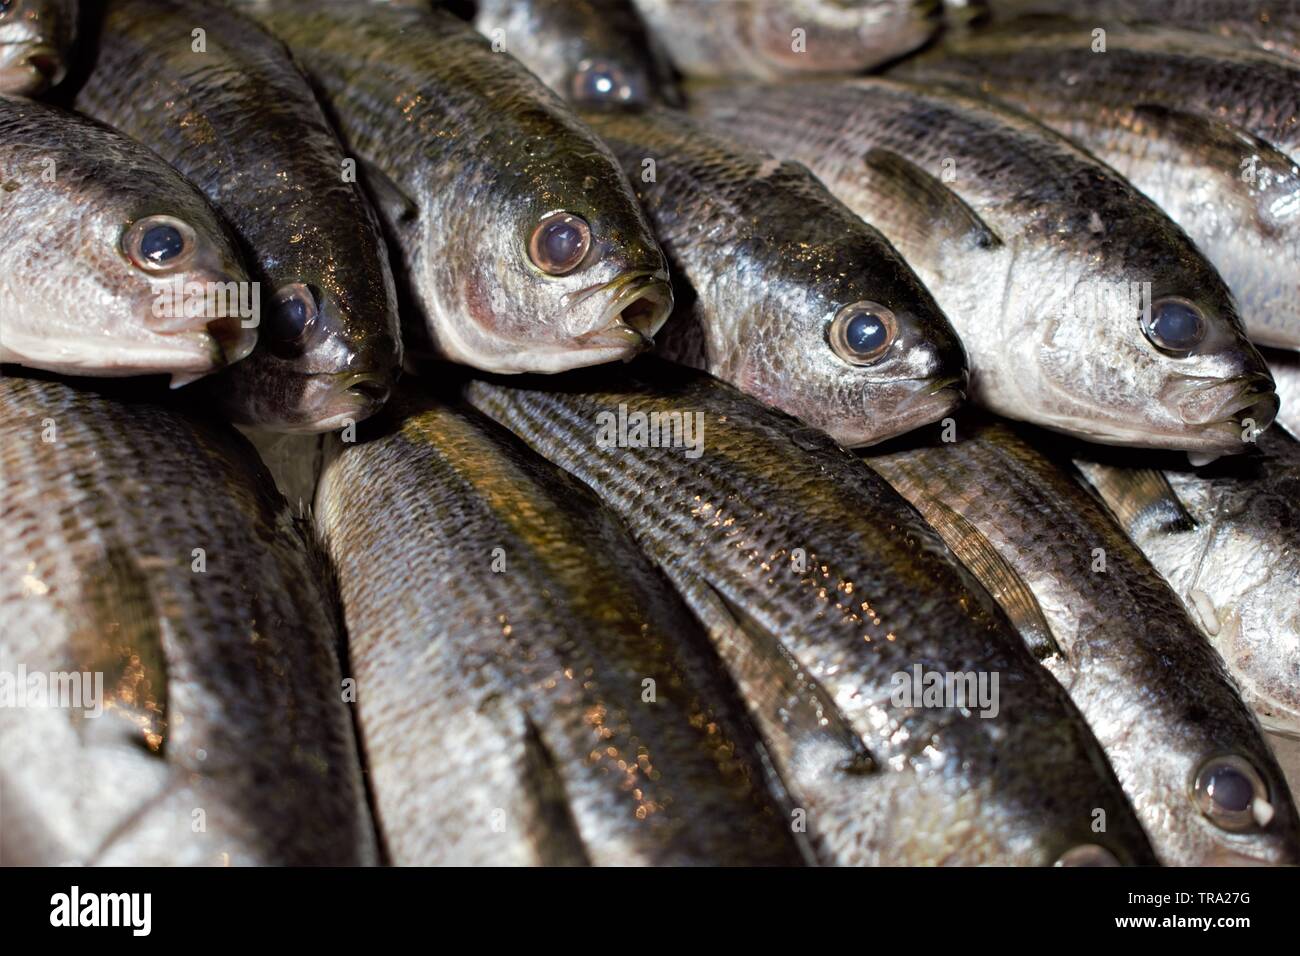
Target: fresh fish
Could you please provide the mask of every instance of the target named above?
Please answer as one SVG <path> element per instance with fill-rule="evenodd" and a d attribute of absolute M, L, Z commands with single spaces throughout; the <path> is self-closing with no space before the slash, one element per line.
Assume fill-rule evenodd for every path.
<path fill-rule="evenodd" d="M 1071 138 L 1117 170 L 1177 221 L 1222 274 L 1239 304 L 1249 334 L 1258 344 L 1300 349 L 1300 146 L 1300 64 L 1214 37 L 1162 29 L 1111 27 L 1105 35 L 1105 53 L 1096 53 L 1090 27 L 1030 29 L 1010 26 L 975 35 L 900 69 L 900 75 L 965 84 L 1022 109 Z"/>
<path fill-rule="evenodd" d="M 1175 448 L 1207 455 L 1241 452 L 1243 423 L 1264 429 L 1276 414 L 1277 400 L 1265 363 L 1244 335 L 1228 289 L 1182 231 L 1123 179 L 1066 140 L 1028 119 L 970 97 L 890 80 L 867 79 L 834 84 L 734 87 L 699 91 L 699 114 L 778 156 L 806 163 L 842 201 L 885 234 L 922 278 L 962 338 L 970 360 L 972 398 L 1000 414 L 1105 443 Z"/>
<path fill-rule="evenodd" d="M 0 689 L 19 696 L 0 708 L 0 859 L 14 865 L 357 864 L 376 862 L 376 846 L 337 660 L 337 610 L 322 557 L 310 547 L 249 446 L 228 427 L 205 423 L 122 394 L 102 395 L 83 385 L 6 375 L 0 381 Z"/>
<path fill-rule="evenodd" d="M 638 106 L 659 102 L 681 105 L 669 65 L 649 36 L 632 0 L 478 0 L 475 26 L 498 48 L 510 52 L 557 93 L 584 108 Z"/>
<path fill-rule="evenodd" d="M 319 489 L 315 514 L 339 570 L 357 686 L 360 725 L 386 846 L 394 863 L 467 865 L 798 864 L 802 861 L 787 815 L 768 794 L 763 756 L 740 704 L 688 611 L 614 518 L 587 489 L 528 450 L 509 433 L 473 410 L 448 407 L 409 391 L 401 405 L 329 462 Z"/>
<path fill-rule="evenodd" d="M 1275 381 L 1281 404 L 1277 419 L 1277 423 L 1291 433 L 1293 437 L 1300 438 L 1300 355 L 1294 352 L 1277 350 L 1264 350 L 1265 357 Z"/>
<path fill-rule="evenodd" d="M 983 589 L 959 566 L 913 508 L 865 465 L 824 436 L 698 372 L 655 363 L 639 372 L 590 373 L 561 391 L 477 381 L 468 385 L 469 400 L 591 487 L 628 525 L 640 543 L 684 589 L 739 685 L 821 861 L 846 864 L 1018 864 L 1148 862 L 1150 849 L 1094 739 L 1062 691 L 1034 659 Z M 1105 813 L 1106 831 L 1094 832 L 1095 811 Z M 949 697 L 934 694 L 935 681 L 949 685 Z"/>
<path fill-rule="evenodd" d="M 0 92 L 19 95 L 36 95 L 61 82 L 67 73 L 69 51 L 75 39 L 78 15 L 78 0 L 0 0 Z"/>
<path fill-rule="evenodd" d="M 358 183 L 346 179 L 345 156 L 308 83 L 283 45 L 248 19 L 210 0 L 107 0 L 100 29 L 96 65 L 77 97 L 77 107 L 149 146 L 201 188 L 238 233 L 258 266 L 257 280 L 263 285 L 259 346 L 248 359 L 202 385 L 206 397 L 237 422 L 286 431 L 324 431 L 366 418 L 385 402 L 402 356 L 395 290 L 380 227 Z M 205 31 L 200 50 L 191 34 L 198 23 Z"/>
<path fill-rule="evenodd" d="M 1083 487 L 1068 460 L 1040 450 L 1010 425 L 968 415 L 958 420 L 950 443 L 928 430 L 866 460 L 918 508 L 1016 621 L 1031 623 L 1030 646 L 1082 712 L 1105 751 L 1163 865 L 1300 862 L 1300 827 L 1285 779 L 1251 710 L 1243 703 L 1222 662 L 1167 584 L 1094 496 Z"/>
<path fill-rule="evenodd" d="M 365 162 L 367 181 L 397 248 L 400 270 L 413 290 L 408 345 L 475 367 L 498 372 L 555 371 L 631 357 L 644 348 L 672 309 L 665 261 L 613 156 L 559 99 L 508 54 L 493 52 L 488 40 L 449 13 L 404 6 L 359 4 L 334 0 L 264 0 L 247 8 L 291 47 L 325 96 L 347 146 Z"/>
<path fill-rule="evenodd" d="M 941 24 L 942 6 L 937 0 L 746 0 L 742 2 L 717 2 L 713 0 L 633 0 L 653 33 L 664 45 L 671 60 L 682 73 L 692 77 L 734 76 L 773 79 L 792 74 L 859 72 L 910 52 L 925 43 Z"/>
<path fill-rule="evenodd" d="M 73 374 L 111 376 L 169 373 L 177 386 L 246 356 L 255 346 L 257 330 L 245 326 L 234 290 L 248 279 L 231 237 L 199 191 L 148 149 L 114 130 L 80 116 L 21 98 L 0 95 L 0 229 L 4 239 L 0 262 L 0 361 Z M 180 301 L 170 293 L 176 283 L 201 291 Z"/>
<path fill-rule="evenodd" d="M 622 161 L 672 266 L 680 314 L 667 325 L 658 342 L 660 354 L 704 369 L 753 396 L 822 429 L 846 447 L 868 444 L 940 418 L 960 402 L 966 383 L 965 354 L 956 334 L 925 287 L 886 239 L 828 193 L 807 169 L 714 135 L 685 115 L 662 110 L 591 115 L 589 121 Z M 654 164 L 653 176 L 643 176 L 647 161 Z"/>
<path fill-rule="evenodd" d="M 1300 443 L 1279 429 L 1257 436 L 1258 453 L 1193 471 L 1180 462 L 1151 461 L 1160 469 L 1135 467 L 1132 459 L 1118 463 L 1096 453 L 1079 462 L 1082 470 L 1130 535 L 1178 594 L 1197 623 L 1210 638 L 1266 728 L 1300 738 Z"/>

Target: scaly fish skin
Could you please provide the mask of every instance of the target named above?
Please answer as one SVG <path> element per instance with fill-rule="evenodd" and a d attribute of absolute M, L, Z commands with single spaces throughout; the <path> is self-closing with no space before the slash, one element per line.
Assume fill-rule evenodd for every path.
<path fill-rule="evenodd" d="M 37 95 L 62 81 L 68 70 L 68 53 L 75 39 L 79 7 L 78 0 L 8 0 L 0 5 L 0 93 L 20 95 Z"/>
<path fill-rule="evenodd" d="M 1295 264 L 1300 261 L 1300 64 L 1211 35 L 1151 27 L 1112 27 L 1107 30 L 1105 53 L 1094 52 L 1090 25 L 1063 27 L 1051 22 L 1037 29 L 1013 25 L 967 37 L 899 68 L 898 76 L 963 84 L 1022 109 L 1072 139 L 1119 172 L 1178 222 L 1223 276 L 1236 298 L 1248 332 L 1258 344 L 1300 349 L 1300 288 Z"/>
<path fill-rule="evenodd" d="M 71 374 L 106 376 L 171 374 L 178 384 L 243 358 L 253 349 L 258 332 L 230 310 L 219 316 L 204 298 L 194 303 L 171 295 L 173 283 L 197 283 L 200 290 L 248 280 L 231 236 L 198 190 L 152 152 L 126 136 L 83 117 L 21 98 L 0 95 L 0 231 L 5 237 L 0 265 L 0 361 Z M 153 259 L 142 251 L 147 240 Z"/>
<path fill-rule="evenodd" d="M 473 865 L 800 864 L 789 817 L 767 793 L 759 748 L 734 691 L 721 675 L 688 611 L 618 523 L 586 488 L 532 453 L 504 429 L 472 410 L 448 407 L 408 389 L 327 466 L 317 496 L 316 519 L 338 567 L 358 691 L 360 724 L 386 847 L 395 863 Z"/>
<path fill-rule="evenodd" d="M 0 707 L 0 857 L 10 864 L 205 865 L 350 865 L 375 862 L 376 848 L 338 666 L 336 608 L 321 555 L 310 547 L 253 452 L 234 432 L 119 393 L 104 396 L 77 384 L 4 375 L 0 387 L 0 668 L 10 675 L 98 674 L 102 679 L 101 715 L 86 716 L 92 677 L 71 706 Z"/>
<path fill-rule="evenodd" d="M 957 527 L 955 547 L 960 557 L 964 539 L 981 535 L 1030 589 L 1049 626 L 1055 644 L 1039 659 L 1066 689 L 1102 745 L 1163 864 L 1294 863 L 1300 860 L 1300 829 L 1285 779 L 1251 711 L 1242 701 L 1220 659 L 1170 588 L 1099 502 L 1079 482 L 1070 463 L 1037 449 L 1011 425 L 966 415 L 957 421 L 956 442 L 942 442 L 928 430 L 865 459 L 938 527 Z M 1245 819 L 1211 804 L 1205 813 L 1193 781 L 1215 777 L 1225 786 L 1225 773 L 1252 789 Z M 997 575 L 983 575 L 968 563 L 992 594 L 999 594 Z M 946 511 L 954 512 L 970 525 L 943 524 Z M 1247 762 L 1249 773 L 1227 763 L 1227 756 Z"/>
<path fill-rule="evenodd" d="M 1087 858 L 1149 863 L 1150 850 L 1092 736 L 1061 690 L 1033 659 L 986 593 L 961 569 L 916 511 L 858 460 L 818 433 L 700 373 L 655 363 L 637 372 L 590 374 L 564 391 L 479 381 L 468 385 L 469 400 L 592 488 L 626 522 L 639 542 L 675 578 L 700 579 L 724 626 L 710 625 L 711 637 L 722 639 L 727 611 L 736 615 L 727 638 L 744 646 L 721 647 L 786 785 L 797 802 L 820 860 L 848 864 L 1050 864 L 1082 844 Z M 997 712 L 929 705 L 907 697 L 917 668 L 940 675 L 1000 675 Z M 633 421 L 654 412 L 702 419 L 702 446 L 648 448 Z M 1095 808 L 1106 812 L 1106 833 L 1092 832 Z"/>
<path fill-rule="evenodd" d="M 569 108 L 507 53 L 494 53 L 488 40 L 447 12 L 387 5 L 271 0 L 244 8 L 288 44 L 322 91 L 347 147 L 367 165 L 365 178 L 398 251 L 396 267 L 413 291 L 407 343 L 463 364 L 495 372 L 554 371 L 631 357 L 644 348 L 672 308 L 665 261 L 614 158 Z"/>
<path fill-rule="evenodd" d="M 682 308 L 661 334 L 657 350 L 669 358 L 699 367 L 762 400 L 824 430 L 846 447 L 869 444 L 940 418 L 960 402 L 967 381 L 965 354 L 957 335 L 925 287 L 885 238 L 831 196 L 804 167 L 753 150 L 669 109 L 634 114 L 590 114 L 589 121 L 620 158 L 668 256 Z M 859 358 L 835 334 L 835 328 L 858 313 L 890 317 L 871 356 Z M 640 175 L 648 158 L 656 165 L 650 182 Z"/>
<path fill-rule="evenodd" d="M 940 25 L 942 9 L 937 0 L 753 0 L 749 2 L 715 2 L 711 0 L 634 0 L 639 10 L 682 74 L 699 78 L 727 76 L 774 79 L 787 75 L 859 72 L 907 53 L 925 43 Z"/>
<path fill-rule="evenodd" d="M 246 18 L 210 0 L 108 0 L 99 26 L 97 63 L 77 98 L 77 107 L 148 145 L 199 187 L 233 227 L 256 262 L 262 295 L 259 346 L 249 358 L 202 385 L 207 395 L 234 421 L 284 431 L 325 431 L 367 417 L 385 401 L 402 356 L 395 289 L 379 224 L 358 183 L 346 180 L 345 156 L 309 85 L 283 45 Z M 197 51 L 191 30 L 204 29 L 203 48 Z"/>
<path fill-rule="evenodd" d="M 1066 140 L 1026 118 L 971 97 L 885 78 L 783 87 L 725 87 L 699 91 L 692 103 L 701 116 L 780 157 L 805 162 L 839 199 L 886 235 L 925 282 L 960 335 L 970 360 L 972 399 L 1001 414 L 1104 443 L 1172 448 L 1214 454 L 1240 453 L 1243 422 L 1264 428 L 1276 414 L 1277 401 L 1265 363 L 1245 336 L 1227 287 L 1182 231 L 1123 179 Z"/>

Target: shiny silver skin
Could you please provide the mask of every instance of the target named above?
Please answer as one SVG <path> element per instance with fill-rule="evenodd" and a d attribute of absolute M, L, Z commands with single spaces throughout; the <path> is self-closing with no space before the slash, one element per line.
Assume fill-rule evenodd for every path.
<path fill-rule="evenodd" d="M 692 77 L 748 77 L 771 80 L 787 75 L 859 72 L 905 54 L 926 42 L 940 25 L 941 5 L 937 0 L 746 0 L 742 2 L 715 2 L 711 0 L 634 0 L 647 24 L 682 74 Z M 799 39 L 793 31 L 804 31 Z"/>
<path fill-rule="evenodd" d="M 1151 862 L 1151 851 L 1092 735 L 1061 689 L 1037 663 L 985 591 L 959 565 L 919 514 L 868 467 L 823 435 L 697 371 L 652 361 L 633 368 L 587 372 L 562 391 L 531 382 L 471 382 L 469 400 L 593 489 L 688 596 L 736 681 L 822 862 L 842 864 L 929 865 L 996 864 L 1047 865 L 1081 856 L 1112 862 Z M 704 416 L 702 455 L 690 459 L 680 447 L 619 446 L 601 440 L 602 417 L 654 412 Z M 998 675 L 997 713 L 895 696 L 916 667 L 943 675 Z M 1105 810 L 1106 833 L 1092 830 L 1096 808 Z"/>
<path fill-rule="evenodd" d="M 701 368 L 755 397 L 825 431 L 846 447 L 870 444 L 940 418 L 962 401 L 967 375 L 965 354 L 956 334 L 925 287 L 886 239 L 838 201 L 802 165 L 776 160 L 672 110 L 656 109 L 634 114 L 590 114 L 589 122 L 619 157 L 669 259 L 680 308 L 659 336 L 656 351 L 668 358 Z M 838 312 L 866 301 L 890 311 L 896 334 L 884 354 L 867 364 L 856 364 L 833 349 L 830 331 Z M 647 183 L 641 175 L 647 157 L 656 163 L 655 180 Z"/>
<path fill-rule="evenodd" d="M 1300 438 L 1300 355 L 1295 352 L 1276 350 L 1265 350 L 1264 354 L 1274 379 L 1281 404 L 1276 423 L 1288 431 L 1293 437 Z"/>
<path fill-rule="evenodd" d="M 1089 25 L 1063 27 L 1050 20 L 1036 28 L 1014 24 L 962 38 L 897 70 L 902 77 L 958 83 L 1023 110 L 1075 141 L 1122 174 L 1180 224 L 1228 283 L 1252 340 L 1262 345 L 1300 349 L 1300 280 L 1294 263 L 1300 262 L 1300 63 L 1209 35 L 1152 27 L 1107 26 L 1105 53 L 1094 53 Z"/>
<path fill-rule="evenodd" d="M 1149 473 L 1132 471 L 1140 462 L 1117 461 L 1095 455 L 1079 461 L 1080 468 L 1130 535 L 1174 589 L 1223 658 L 1245 697 L 1267 729 L 1300 737 L 1300 443 L 1277 428 L 1258 436 L 1254 456 L 1219 461 L 1195 471 L 1182 462 L 1151 461 L 1165 480 L 1152 485 Z"/>
<path fill-rule="evenodd" d="M 1172 448 L 1219 455 L 1242 451 L 1240 422 L 1248 418 L 1261 428 L 1274 418 L 1277 402 L 1265 363 L 1245 337 L 1227 286 L 1182 231 L 1120 176 L 1065 139 L 1029 119 L 961 94 L 882 78 L 787 86 L 729 86 L 697 91 L 692 111 L 779 156 L 803 162 L 848 206 L 885 234 L 925 282 L 960 335 L 970 360 L 972 399 L 1001 414 L 1104 443 Z M 1182 358 L 1159 350 L 1143 333 L 1141 307 L 1171 298 L 1189 301 L 1202 315 L 1206 335 L 1196 350 Z"/>
<path fill-rule="evenodd" d="M 349 151 L 361 161 L 363 178 L 374 199 L 395 250 L 394 268 L 411 295 L 403 310 L 409 348 L 494 372 L 552 372 L 631 357 L 644 349 L 667 317 L 672 303 L 664 259 L 615 160 L 566 105 L 508 53 L 494 53 L 488 40 L 446 11 L 387 4 L 294 0 L 266 0 L 239 5 L 288 44 L 313 79 Z M 581 217 L 591 229 L 590 246 L 579 265 L 562 275 L 546 274 L 529 257 L 530 238 L 544 217 L 560 211 Z"/>
<path fill-rule="evenodd" d="M 937 429 L 926 429 L 865 459 L 942 531 L 959 556 L 981 536 L 1029 589 L 1051 632 L 1050 646 L 1039 648 L 1039 659 L 1067 691 L 1103 747 L 1162 864 L 1194 866 L 1256 863 L 1293 864 L 1300 861 L 1300 827 L 1285 779 L 1251 710 L 1243 702 L 1219 657 L 1171 589 L 1097 499 L 1084 488 L 1068 458 L 1050 449 L 1050 436 L 980 416 L 966 414 L 957 420 L 954 442 L 944 442 Z M 1263 786 L 1252 798 L 1250 824 L 1239 830 L 1233 820 L 1203 811 L 1192 785 L 1204 767 L 1216 765 L 1229 755 L 1245 760 Z M 981 561 L 966 564 L 995 596 L 1002 594 L 1001 577 Z M 965 521 L 944 521 L 951 512 Z"/>
<path fill-rule="evenodd" d="M 9 675 L 100 675 L 101 698 L 84 676 L 80 694 L 0 708 L 0 859 L 10 865 L 355 865 L 376 863 L 376 843 L 336 655 L 340 638 L 328 570 L 247 444 L 226 425 L 203 422 L 125 392 L 125 383 L 75 383 L 7 375 L 0 379 L 0 481 L 5 509 L 0 528 L 0 670 Z"/>
<path fill-rule="evenodd" d="M 804 860 L 786 808 L 770 794 L 764 756 L 745 712 L 688 611 L 622 527 L 586 488 L 524 447 L 514 436 L 472 409 L 456 408 L 407 386 L 384 415 L 361 428 L 357 444 L 334 442 L 317 494 L 316 521 L 337 567 L 358 690 L 359 725 L 388 856 L 400 865 L 799 865 Z"/>
<path fill-rule="evenodd" d="M 153 152 L 118 132 L 86 118 L 22 98 L 0 95 L 0 165 L 5 177 L 0 194 L 0 234 L 5 235 L 0 261 L 0 360 L 58 372 L 96 376 L 171 374 L 178 385 L 245 357 L 255 346 L 257 329 L 245 327 L 238 315 L 210 316 L 207 302 L 192 315 L 169 298 L 160 310 L 157 283 L 245 283 L 249 280 L 232 237 L 201 193 Z M 194 231 L 194 240 L 186 259 L 174 269 L 146 271 L 124 254 L 123 242 L 134 223 L 159 214 L 175 218 Z"/>
<path fill-rule="evenodd" d="M 79 9 L 78 0 L 7 0 L 0 12 L 0 92 L 19 95 L 36 95 L 61 82 L 68 71 L 68 54 L 75 39 Z"/>

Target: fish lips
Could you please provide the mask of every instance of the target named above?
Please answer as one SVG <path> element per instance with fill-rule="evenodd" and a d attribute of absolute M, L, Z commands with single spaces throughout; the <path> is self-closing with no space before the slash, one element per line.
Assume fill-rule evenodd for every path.
<path fill-rule="evenodd" d="M 57 50 L 49 46 L 38 44 L 24 44 L 25 49 L 16 54 L 10 53 L 8 64 L 0 68 L 0 91 L 23 95 L 37 95 L 60 83 L 66 75 L 67 71 L 65 60 Z"/>
<path fill-rule="evenodd" d="M 576 338 L 580 349 L 610 350 L 613 358 L 630 358 L 652 345 L 654 336 L 669 318 L 674 302 L 672 290 L 665 274 L 657 272 L 626 274 L 588 292 L 593 295 L 612 290 L 613 295 L 601 314 L 595 329 Z"/>
<path fill-rule="evenodd" d="M 956 409 L 967 397 L 969 386 L 969 372 L 963 368 L 958 373 L 939 376 L 900 380 L 889 384 L 893 389 L 907 382 L 913 386 L 890 408 L 882 410 L 877 404 L 871 387 L 863 395 L 864 417 L 872 424 L 865 428 L 854 429 L 839 427 L 830 430 L 831 435 L 845 448 L 861 448 L 876 444 L 934 422 Z"/>
<path fill-rule="evenodd" d="M 1254 435 L 1271 425 L 1279 412 L 1280 404 L 1272 378 L 1266 374 L 1251 373 L 1211 385 L 1193 384 L 1180 388 L 1175 407 L 1181 421 L 1192 429 L 1197 438 L 1197 447 L 1229 453 L 1244 451 Z"/>

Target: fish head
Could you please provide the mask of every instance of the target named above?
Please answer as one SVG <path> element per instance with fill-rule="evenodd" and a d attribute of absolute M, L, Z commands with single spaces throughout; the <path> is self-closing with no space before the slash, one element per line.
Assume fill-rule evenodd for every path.
<path fill-rule="evenodd" d="M 672 310 L 673 298 L 665 259 L 615 159 L 584 128 L 582 135 L 593 147 L 580 153 L 571 148 L 574 136 L 538 137 L 523 148 L 533 158 L 486 196 L 486 208 L 476 208 L 480 244 L 472 256 L 483 268 L 464 270 L 454 277 L 469 325 L 459 329 L 452 353 L 461 362 L 497 372 L 555 372 L 633 357 L 648 347 Z M 484 215 L 505 225 L 496 231 L 480 222 Z"/>
<path fill-rule="evenodd" d="M 67 71 L 66 51 L 73 38 L 76 17 L 75 6 L 66 0 L 0 0 L 0 91 L 24 95 L 36 95 L 62 81 Z"/>
<path fill-rule="evenodd" d="M 754 75 L 771 77 L 800 72 L 854 72 L 923 44 L 942 23 L 942 4 L 937 0 L 790 0 L 781 4 L 755 4 L 738 25 L 748 34 L 748 46 L 755 56 Z M 792 39 L 794 30 L 803 30 L 804 45 L 801 49 Z"/>

